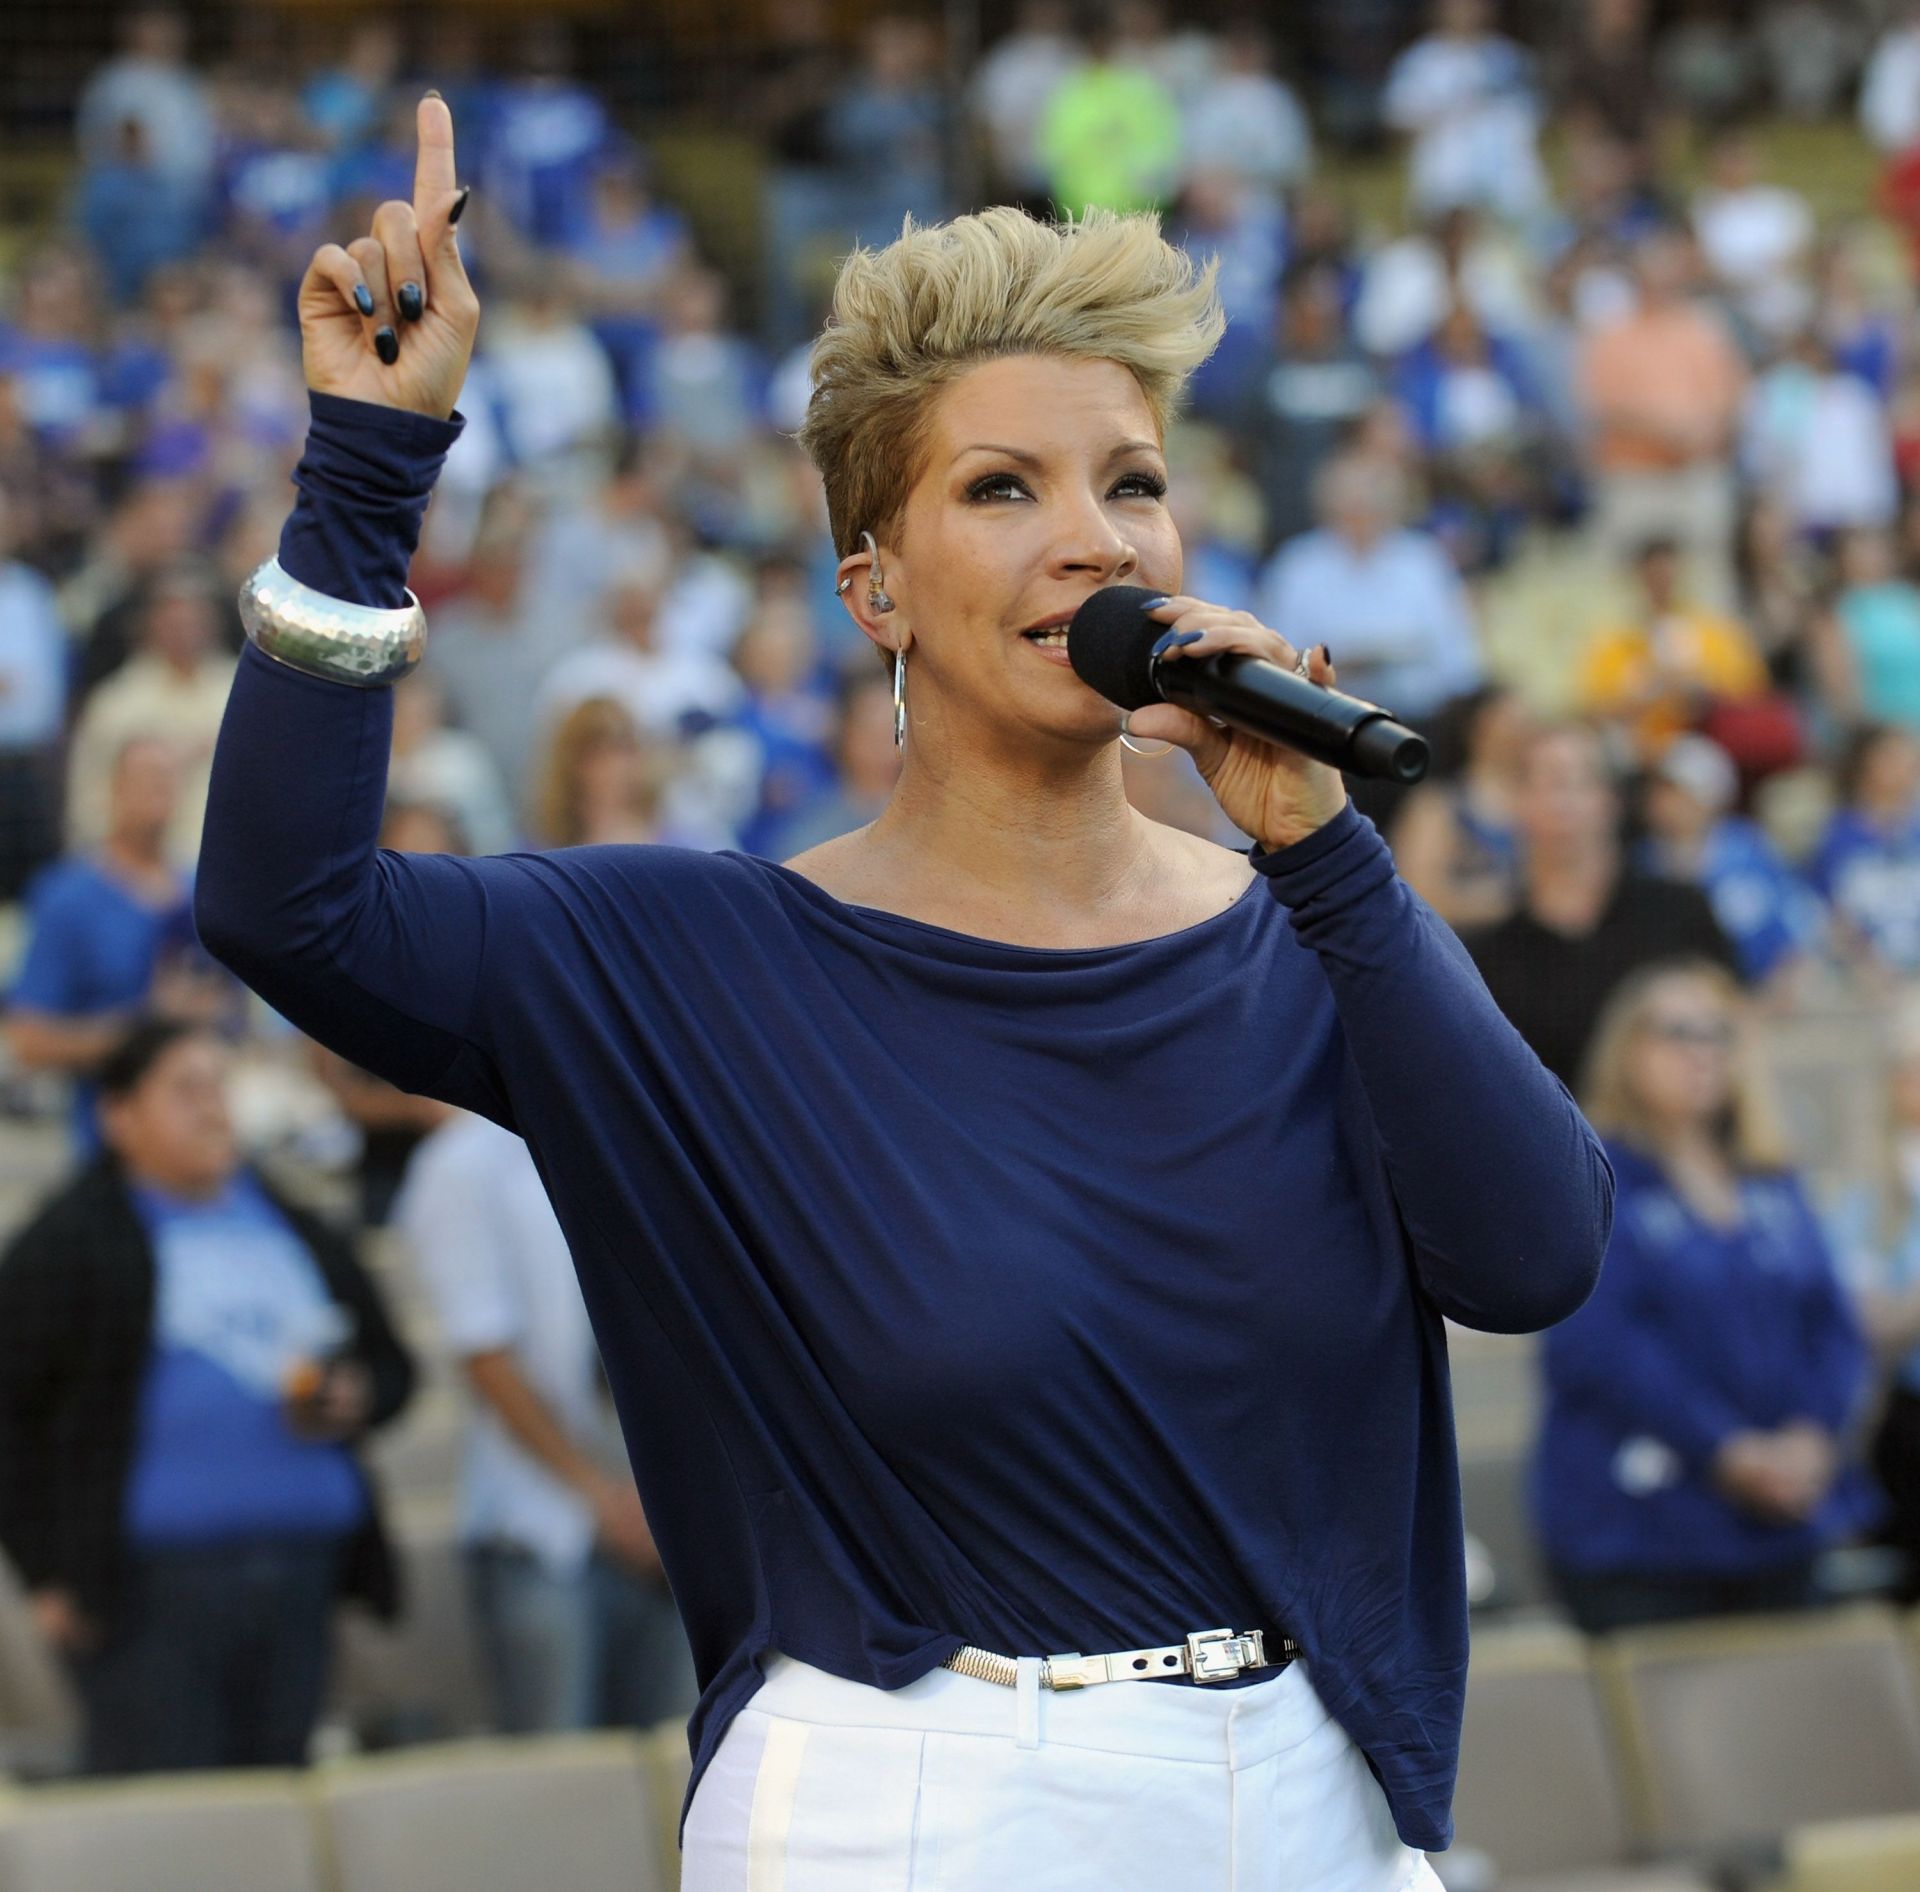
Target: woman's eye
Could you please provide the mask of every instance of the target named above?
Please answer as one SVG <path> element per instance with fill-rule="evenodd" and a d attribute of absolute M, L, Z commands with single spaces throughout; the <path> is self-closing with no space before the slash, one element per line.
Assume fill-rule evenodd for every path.
<path fill-rule="evenodd" d="M 1166 482 L 1154 473 L 1137 473 L 1124 476 L 1115 490 L 1156 498 L 1164 497 L 1167 490 Z"/>
<path fill-rule="evenodd" d="M 977 500 L 991 498 L 995 499 L 1022 497 L 1026 490 L 1024 484 L 1018 477 L 1010 474 L 997 474 L 983 477 L 968 488 L 969 498 Z"/>

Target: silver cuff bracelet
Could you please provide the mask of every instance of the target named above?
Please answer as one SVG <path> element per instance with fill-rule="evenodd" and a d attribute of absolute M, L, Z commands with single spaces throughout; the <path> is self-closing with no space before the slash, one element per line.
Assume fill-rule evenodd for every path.
<path fill-rule="evenodd" d="M 427 626 L 423 609 L 410 589 L 406 608 L 378 609 L 333 598 L 298 581 L 285 572 L 275 557 L 264 561 L 239 589 L 238 604 L 247 637 L 267 655 L 309 675 L 366 689 L 392 684 L 416 667 L 424 654 Z"/>

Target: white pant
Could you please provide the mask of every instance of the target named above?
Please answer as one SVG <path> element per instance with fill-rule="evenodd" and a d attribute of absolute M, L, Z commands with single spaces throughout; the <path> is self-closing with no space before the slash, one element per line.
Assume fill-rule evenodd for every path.
<path fill-rule="evenodd" d="M 1038 1687 L 1038 1658 L 1025 1658 L 1014 1690 L 938 1668 L 898 1691 L 851 1682 L 774 1652 L 764 1685 L 731 1724 L 697 1789 L 685 1828 L 682 1892 L 1117 1892 L 1442 1892 L 1424 1855 L 1397 1839 L 1384 1794 L 1357 1748 L 1323 1708 L 1299 1659 L 1271 1679 L 1238 1688 L 1123 1682 L 1058 1693 Z"/>

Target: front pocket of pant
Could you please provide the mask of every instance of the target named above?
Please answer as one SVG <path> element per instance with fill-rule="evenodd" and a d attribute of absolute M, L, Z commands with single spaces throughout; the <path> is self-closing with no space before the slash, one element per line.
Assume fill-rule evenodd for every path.
<path fill-rule="evenodd" d="M 769 1714 L 748 1826 L 746 1892 L 906 1892 L 915 1885 L 913 1861 L 925 1737 L 919 1731 L 809 1723 Z"/>

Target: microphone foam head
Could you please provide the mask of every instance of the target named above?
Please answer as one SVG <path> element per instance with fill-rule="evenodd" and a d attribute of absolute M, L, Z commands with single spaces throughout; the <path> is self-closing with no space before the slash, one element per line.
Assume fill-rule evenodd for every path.
<path fill-rule="evenodd" d="M 1166 594 L 1141 587 L 1114 585 L 1094 593 L 1078 608 L 1069 626 L 1067 648 L 1071 666 L 1084 682 L 1123 710 L 1135 710 L 1163 700 L 1152 677 L 1152 648 L 1168 627 L 1145 614 L 1148 606 L 1163 600 Z"/>

